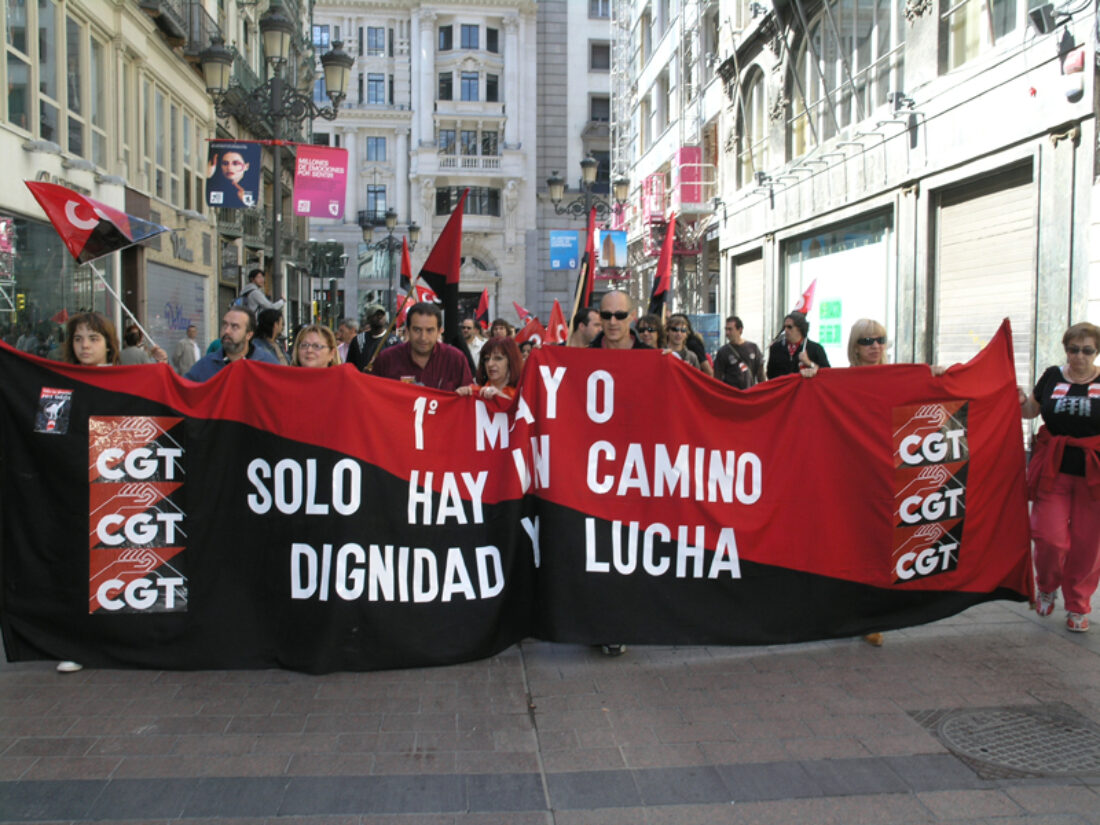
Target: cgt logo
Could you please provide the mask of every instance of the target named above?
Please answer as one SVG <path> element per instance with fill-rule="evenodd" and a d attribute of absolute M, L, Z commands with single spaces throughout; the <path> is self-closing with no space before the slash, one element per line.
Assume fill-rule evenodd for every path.
<path fill-rule="evenodd" d="M 967 424 L 968 401 L 932 403 L 894 408 L 893 415 L 894 478 L 894 535 L 892 561 L 895 584 L 906 583 L 950 572 L 958 568 L 965 516 L 969 450 Z"/>
<path fill-rule="evenodd" d="M 187 608 L 187 578 L 184 571 L 186 532 L 186 515 L 178 504 L 184 482 L 184 448 L 179 439 L 181 418 L 141 416 L 93 416 L 89 418 L 89 613 L 114 613 L 186 612 Z"/>

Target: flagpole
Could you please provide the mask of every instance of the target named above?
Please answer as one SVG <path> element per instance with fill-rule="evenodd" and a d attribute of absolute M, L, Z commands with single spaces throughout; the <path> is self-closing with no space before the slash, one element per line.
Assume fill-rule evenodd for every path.
<path fill-rule="evenodd" d="M 586 281 L 589 262 L 586 256 L 582 263 L 582 270 L 576 290 L 573 305 L 573 310 L 570 316 L 566 321 L 567 325 L 567 330 L 570 334 L 572 330 L 570 326 L 580 308 L 580 303 L 584 289 L 584 285 Z"/>
<path fill-rule="evenodd" d="M 111 286 L 105 277 L 95 266 L 90 260 L 86 264 L 101 282 L 106 290 L 112 295 L 119 304 L 123 311 L 130 319 L 139 330 L 152 347 L 157 348 L 158 346 L 153 338 L 149 334 Z"/>

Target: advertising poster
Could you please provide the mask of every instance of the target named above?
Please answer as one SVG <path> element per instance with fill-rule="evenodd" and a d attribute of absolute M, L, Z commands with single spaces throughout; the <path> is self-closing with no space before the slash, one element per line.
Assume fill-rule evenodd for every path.
<path fill-rule="evenodd" d="M 550 257 L 552 270 L 569 270 L 578 268 L 580 258 L 578 232 L 570 230 L 550 230 Z"/>
<path fill-rule="evenodd" d="M 213 140 L 209 144 L 208 160 L 207 201 L 208 206 L 224 208 L 250 208 L 257 205 L 260 180 L 261 158 L 261 144 Z"/>
<path fill-rule="evenodd" d="M 343 217 L 347 177 L 347 153 L 346 149 L 302 144 L 297 147 L 297 154 L 294 193 L 294 215 L 324 218 L 339 218 Z"/>
<path fill-rule="evenodd" d="M 603 268 L 622 268 L 626 266 L 627 254 L 626 230 L 598 230 L 596 239 L 598 254 L 599 266 Z"/>

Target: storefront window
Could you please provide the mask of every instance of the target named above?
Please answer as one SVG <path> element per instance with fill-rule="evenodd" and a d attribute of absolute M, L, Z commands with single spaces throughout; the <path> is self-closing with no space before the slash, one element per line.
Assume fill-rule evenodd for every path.
<path fill-rule="evenodd" d="M 794 308 L 805 291 L 816 281 L 812 303 L 807 316 L 810 323 L 810 338 L 823 345 L 832 366 L 847 366 L 847 334 L 853 323 L 862 317 L 876 320 L 885 325 L 892 340 L 895 333 L 893 319 L 889 316 L 888 297 L 895 271 L 890 242 L 892 220 L 890 215 L 881 215 L 856 222 L 833 227 L 817 233 L 793 239 L 784 243 L 784 259 L 786 279 L 786 298 L 782 305 L 783 312 Z M 888 354 L 889 360 L 895 360 L 892 349 Z"/>
<path fill-rule="evenodd" d="M 77 266 L 55 230 L 47 223 L 16 217 L 0 217 L 0 334 L 5 342 L 37 355 L 59 358 L 65 322 L 70 315 L 89 310 L 99 311 L 114 319 L 117 305 L 89 266 Z M 95 265 L 112 284 L 114 274 L 110 257 L 98 260 Z"/>

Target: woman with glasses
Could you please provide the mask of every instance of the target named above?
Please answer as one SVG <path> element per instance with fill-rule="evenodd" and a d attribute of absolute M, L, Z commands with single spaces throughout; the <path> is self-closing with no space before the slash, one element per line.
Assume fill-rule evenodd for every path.
<path fill-rule="evenodd" d="M 1062 340 L 1067 362 L 1046 369 L 1030 394 L 1018 387 L 1022 416 L 1029 419 L 1041 415 L 1044 422 L 1036 437 L 1028 470 L 1029 495 L 1032 501 L 1031 522 L 1034 562 L 1038 589 L 1035 607 L 1040 616 L 1050 616 L 1056 604 L 1057 590 L 1061 589 L 1067 613 L 1066 628 L 1072 632 L 1088 631 L 1091 599 L 1100 581 L 1100 371 L 1095 362 L 1100 346 L 1100 327 L 1089 323 L 1077 323 L 1065 332 Z"/>
<path fill-rule="evenodd" d="M 808 339 L 809 324 L 804 313 L 794 311 L 784 319 L 782 336 L 769 347 L 769 356 L 766 371 L 768 379 L 805 371 L 814 374 L 818 368 L 830 366 L 826 353 L 821 345 Z"/>
<path fill-rule="evenodd" d="M 647 314 L 640 319 L 634 327 L 640 341 L 650 347 L 658 349 L 663 349 L 665 345 L 665 333 L 661 319 L 657 314 Z"/>
<path fill-rule="evenodd" d="M 691 366 L 701 370 L 699 359 L 696 354 L 687 347 L 688 338 L 691 333 L 690 322 L 684 314 L 675 314 L 670 316 L 666 331 L 667 339 L 667 349 L 679 357 Z"/>
<path fill-rule="evenodd" d="M 887 363 L 886 349 L 887 337 L 885 327 L 878 322 L 870 319 L 860 319 L 853 324 L 850 333 L 848 345 L 848 357 L 850 366 L 856 366 L 879 365 Z"/>
<path fill-rule="evenodd" d="M 311 368 L 321 368 L 337 366 L 341 363 L 337 348 L 337 342 L 334 334 L 331 329 L 323 325 L 309 325 L 300 330 L 295 340 L 292 355 L 292 365 Z"/>
<path fill-rule="evenodd" d="M 501 397 L 512 400 L 517 390 L 517 386 L 522 370 L 523 360 L 518 346 L 512 337 L 495 337 L 489 339 L 482 348 L 474 384 L 457 388 L 455 393 L 465 396 L 476 394 L 483 398 Z"/>

